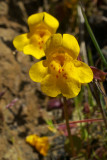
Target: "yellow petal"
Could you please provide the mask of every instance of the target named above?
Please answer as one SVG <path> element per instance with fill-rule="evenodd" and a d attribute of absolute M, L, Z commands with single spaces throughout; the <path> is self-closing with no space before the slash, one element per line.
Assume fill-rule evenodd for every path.
<path fill-rule="evenodd" d="M 29 44 L 25 46 L 23 50 L 24 54 L 32 55 L 33 56 L 37 59 L 39 59 L 43 57 L 44 56 L 45 56 L 44 50 L 43 49 L 39 49 L 39 47 L 37 46 L 32 45 L 34 44 Z"/>
<path fill-rule="evenodd" d="M 47 26 L 48 24 L 49 29 L 50 28 L 52 33 L 55 33 L 58 27 L 59 27 L 59 23 L 57 19 L 51 15 L 45 12 L 44 13 L 44 22 Z"/>
<path fill-rule="evenodd" d="M 32 80 L 36 82 L 41 82 L 46 75 L 47 73 L 48 68 L 43 66 L 43 61 L 41 61 L 36 63 L 30 68 L 29 73 L 29 75 Z"/>
<path fill-rule="evenodd" d="M 20 35 L 15 37 L 13 41 L 13 44 L 18 51 L 22 51 L 25 45 L 26 46 L 28 43 L 29 45 L 29 36 L 28 38 L 29 34 L 27 33 Z"/>
<path fill-rule="evenodd" d="M 69 78 L 72 78 L 80 83 L 88 83 L 92 81 L 93 79 L 93 73 L 91 69 L 88 65 L 83 62 L 77 60 L 73 60 L 70 62 L 66 62 L 64 65 L 64 69 L 66 73 L 67 73 Z"/>
<path fill-rule="evenodd" d="M 93 79 L 93 73 L 91 69 L 88 65 L 83 62 L 76 60 L 72 62 L 74 63 L 74 67 L 71 74 L 72 74 L 73 77 L 75 77 L 75 79 L 79 81 L 81 83 L 88 83 L 92 81 Z"/>
<path fill-rule="evenodd" d="M 70 50 L 69 54 L 73 57 L 72 58 L 76 59 L 78 56 L 80 49 L 78 42 L 75 37 L 69 34 L 63 34 L 63 47 L 64 47 L 69 50 Z"/>
<path fill-rule="evenodd" d="M 41 23 L 42 22 L 46 25 L 51 32 L 51 33 L 55 33 L 59 25 L 59 24 L 58 20 L 51 15 L 45 12 L 41 12 L 41 13 L 34 14 L 29 17 L 28 20 L 28 24 L 31 29 L 33 25 L 34 26 L 35 26 Z"/>
<path fill-rule="evenodd" d="M 36 135 L 30 135 L 26 137 L 26 142 L 32 145 L 33 146 L 35 146 L 35 140 L 39 137 Z"/>
<path fill-rule="evenodd" d="M 63 96 L 68 98 L 72 98 L 78 95 L 81 89 L 81 84 L 75 80 L 73 79 L 66 79 L 68 80 L 63 80 L 59 82 L 60 89 Z"/>
<path fill-rule="evenodd" d="M 35 144 L 35 148 L 43 155 L 46 156 L 48 152 L 49 148 L 49 142 L 48 137 L 39 137 L 36 142 Z"/>
<path fill-rule="evenodd" d="M 30 17 L 29 15 L 28 22 L 29 27 L 30 25 L 32 25 L 30 26 L 35 25 L 42 22 L 43 20 L 44 12 L 40 12 L 42 13 L 32 14 Z"/>
<path fill-rule="evenodd" d="M 47 41 L 44 47 L 44 49 L 46 56 L 47 57 L 51 55 L 53 54 L 51 53 L 56 53 L 59 47 L 61 47 L 62 43 L 62 35 L 60 34 L 55 34 L 51 36 Z"/>
<path fill-rule="evenodd" d="M 47 41 L 44 47 L 44 50 L 47 58 L 50 54 L 51 55 L 55 53 L 59 53 L 57 52 L 61 53 L 62 51 L 62 53 L 65 52 L 69 54 L 73 59 L 76 59 L 78 56 L 80 50 L 79 45 L 75 37 L 71 35 L 67 34 L 63 34 L 63 38 L 62 35 L 58 33 L 59 34 L 55 34 L 50 37 Z"/>
<path fill-rule="evenodd" d="M 54 97 L 55 97 L 59 94 L 61 93 L 57 85 L 56 81 L 56 77 L 48 74 L 43 80 L 41 83 L 41 88 L 43 92 L 49 96 Z"/>
<path fill-rule="evenodd" d="M 36 135 L 30 135 L 26 137 L 26 142 L 35 147 L 39 153 L 40 153 L 44 156 L 46 156 L 48 152 L 49 148 L 49 142 L 48 137 L 40 137 Z"/>

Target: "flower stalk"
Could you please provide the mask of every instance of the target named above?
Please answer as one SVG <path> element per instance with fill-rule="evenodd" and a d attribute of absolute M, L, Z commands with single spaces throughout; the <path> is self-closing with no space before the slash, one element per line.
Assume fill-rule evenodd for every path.
<path fill-rule="evenodd" d="M 63 97 L 64 109 L 64 113 L 66 124 L 68 135 L 68 136 L 70 143 L 71 148 L 72 156 L 75 156 L 74 145 L 73 144 L 73 140 L 70 129 L 69 122 L 68 112 L 67 107 L 67 101 L 65 97 Z"/>

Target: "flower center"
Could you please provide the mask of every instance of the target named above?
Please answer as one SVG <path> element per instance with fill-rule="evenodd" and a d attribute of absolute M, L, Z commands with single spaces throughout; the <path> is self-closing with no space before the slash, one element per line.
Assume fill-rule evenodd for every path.
<path fill-rule="evenodd" d="M 34 43 L 32 44 L 40 49 L 40 50 L 44 48 L 43 47 L 48 38 L 49 38 L 51 34 L 48 30 L 40 29 L 42 30 L 37 30 L 33 36 L 31 38 L 31 44 Z"/>
<path fill-rule="evenodd" d="M 64 68 L 65 66 L 66 61 L 68 61 L 68 55 L 67 57 L 68 53 L 66 56 L 66 53 L 58 53 L 56 54 L 55 54 L 52 56 L 51 61 L 49 67 L 51 74 L 55 75 L 56 78 L 59 79 L 57 78 L 62 78 L 67 79 L 67 73 L 66 73 Z"/>

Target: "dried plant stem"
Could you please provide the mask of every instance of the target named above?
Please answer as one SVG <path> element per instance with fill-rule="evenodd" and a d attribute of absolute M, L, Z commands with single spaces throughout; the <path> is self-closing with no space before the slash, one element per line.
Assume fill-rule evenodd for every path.
<path fill-rule="evenodd" d="M 100 82 L 101 89 L 103 92 L 105 96 L 104 95 L 104 100 L 107 108 L 107 96 L 102 82 Z"/>
<path fill-rule="evenodd" d="M 102 117 L 104 121 L 106 129 L 107 129 L 107 120 L 106 116 L 105 111 L 104 111 L 100 101 L 100 95 L 98 94 L 100 94 L 96 84 L 97 83 L 93 82 L 91 84 L 90 82 L 90 87 L 93 95 L 96 100 L 98 106 L 102 115 Z"/>
<path fill-rule="evenodd" d="M 70 129 L 69 122 L 68 112 L 67 105 L 67 101 L 65 97 L 63 97 L 64 108 L 64 112 L 66 123 L 67 130 L 68 134 L 68 136 L 70 143 L 72 154 L 74 156 L 75 156 L 74 145 L 73 146 L 73 141 Z"/>
<path fill-rule="evenodd" d="M 105 113 L 101 104 L 100 102 L 99 106 L 101 113 L 105 124 L 106 130 L 107 128 L 107 119 Z"/>

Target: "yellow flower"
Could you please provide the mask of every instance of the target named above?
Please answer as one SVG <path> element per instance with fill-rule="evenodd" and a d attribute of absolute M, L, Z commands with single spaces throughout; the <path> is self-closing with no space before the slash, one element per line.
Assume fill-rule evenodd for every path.
<path fill-rule="evenodd" d="M 30 135 L 26 137 L 26 142 L 33 146 L 37 149 L 38 153 L 39 151 L 41 155 L 42 154 L 44 156 L 46 156 L 48 152 L 49 148 L 49 144 L 48 137 L 40 137 L 36 135 Z"/>
<path fill-rule="evenodd" d="M 74 36 L 67 34 L 63 34 L 63 36 L 60 34 L 55 34 L 50 38 L 49 38 L 45 46 L 45 48 L 46 60 L 45 60 L 38 62 L 32 66 L 29 72 L 30 77 L 33 81 L 42 83 L 41 84 L 41 88 L 43 92 L 49 96 L 54 97 L 58 96 L 57 95 L 62 93 L 62 95 L 68 98 L 71 98 L 77 96 L 80 91 L 82 82 L 83 83 L 89 83 L 93 78 L 93 73 L 89 66 L 86 64 L 82 62 L 77 60 L 78 55 L 80 50 L 78 43 Z"/>
<path fill-rule="evenodd" d="M 43 13 L 39 13 L 31 15 L 28 19 L 29 31 L 30 29 L 29 33 L 26 33 L 15 37 L 15 39 L 13 41 L 14 46 L 15 46 L 18 51 L 23 51 L 25 55 L 26 54 L 29 54 L 33 56 L 38 59 L 39 59 L 45 55 L 44 52 L 43 47 L 45 43 L 50 36 L 55 33 L 59 25 L 59 23 L 56 18 L 55 18 L 49 14 L 45 12 L 41 12 Z"/>

